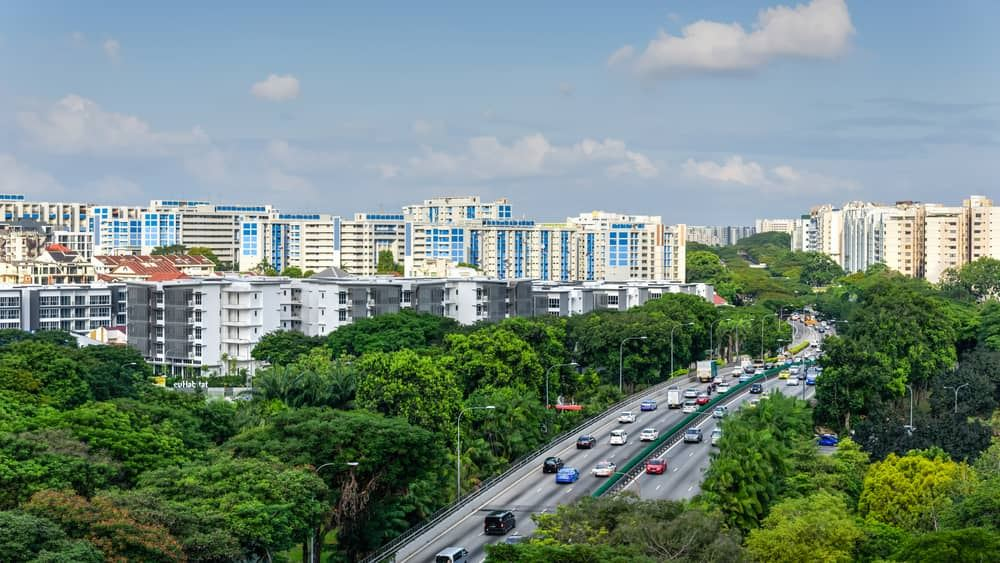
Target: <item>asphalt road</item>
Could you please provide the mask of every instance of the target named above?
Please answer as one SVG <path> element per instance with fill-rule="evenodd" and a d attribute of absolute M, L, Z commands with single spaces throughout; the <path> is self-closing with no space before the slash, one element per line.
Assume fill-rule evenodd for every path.
<path fill-rule="evenodd" d="M 448 546 L 462 546 L 470 552 L 470 561 L 479 562 L 485 559 L 484 545 L 504 541 L 504 537 L 483 535 L 483 519 L 489 511 L 501 509 L 514 511 L 517 522 L 516 533 L 529 536 L 535 527 L 530 515 L 554 511 L 557 505 L 570 502 L 593 493 L 606 479 L 592 476 L 591 470 L 599 461 L 610 460 L 621 466 L 649 444 L 638 440 L 639 433 L 643 428 L 652 427 L 664 432 L 687 416 L 679 409 L 668 409 L 666 405 L 666 389 L 646 395 L 621 410 L 631 410 L 638 413 L 637 422 L 630 424 L 618 424 L 618 412 L 605 414 L 580 434 L 594 434 L 599 443 L 591 450 L 576 450 L 576 436 L 570 437 L 538 456 L 535 461 L 493 487 L 495 491 L 441 522 L 398 550 L 395 559 L 397 563 L 433 561 L 436 553 Z M 542 474 L 541 465 L 547 456 L 560 456 L 568 467 L 576 467 L 582 473 L 578 482 L 567 485 L 557 485 L 553 474 Z M 628 430 L 630 438 L 625 446 L 609 445 L 609 431 L 621 428 Z M 798 323 L 793 323 L 794 341 L 817 336 L 814 331 Z M 685 472 L 685 481 L 700 482 L 699 464 L 691 456 L 690 469 Z M 640 402 L 647 398 L 655 399 L 660 406 L 656 411 L 639 412 Z M 720 375 L 728 381 L 734 381 L 738 366 L 720 369 Z M 677 385 L 683 390 L 691 386 L 703 390 L 706 385 L 680 379 Z M 682 478 L 670 466 L 668 479 Z M 706 442 L 698 447 L 705 451 L 706 461 L 709 444 L 706 432 Z"/>

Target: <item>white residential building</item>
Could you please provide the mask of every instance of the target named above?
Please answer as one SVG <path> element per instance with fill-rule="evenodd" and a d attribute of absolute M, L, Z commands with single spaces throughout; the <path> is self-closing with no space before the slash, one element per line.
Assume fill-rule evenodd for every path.
<path fill-rule="evenodd" d="M 110 284 L 98 282 L 91 284 L 42 285 L 0 285 L 0 329 L 18 329 L 26 331 L 51 330 L 62 330 L 80 334 L 101 327 L 125 326 L 126 320 L 126 290 L 124 284 Z"/>
<path fill-rule="evenodd" d="M 343 220 L 338 223 L 335 232 L 335 252 L 339 259 L 339 267 L 355 275 L 369 276 L 377 273 L 378 254 L 383 251 L 392 252 L 395 262 L 401 263 L 405 253 L 406 235 L 406 223 L 403 214 L 381 213 L 357 213 L 352 220 Z"/>

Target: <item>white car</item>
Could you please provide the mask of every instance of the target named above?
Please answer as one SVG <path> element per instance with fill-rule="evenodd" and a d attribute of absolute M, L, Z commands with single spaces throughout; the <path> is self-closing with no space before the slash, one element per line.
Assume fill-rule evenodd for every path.
<path fill-rule="evenodd" d="M 628 438 L 628 433 L 623 430 L 613 430 L 610 434 L 610 445 L 626 445 Z"/>
<path fill-rule="evenodd" d="M 699 393 L 698 389 L 696 388 L 689 388 L 684 391 L 683 397 L 684 395 L 684 398 L 692 398 L 690 399 L 696 398 Z"/>
<path fill-rule="evenodd" d="M 644 428 L 641 432 L 639 437 L 640 441 L 653 441 L 657 439 L 659 435 L 658 429 L 653 428 Z"/>
<path fill-rule="evenodd" d="M 620 423 L 634 423 L 636 420 L 636 415 L 631 411 L 624 411 L 619 414 L 618 421 Z"/>
<path fill-rule="evenodd" d="M 790 378 L 786 380 L 786 386 L 798 386 L 799 384 L 799 379 L 797 378 Z"/>
<path fill-rule="evenodd" d="M 692 400 L 686 400 L 683 404 L 682 412 L 685 414 L 688 414 L 696 412 L 698 408 L 698 406 L 696 402 Z"/>
<path fill-rule="evenodd" d="M 729 389 L 729 384 L 724 382 L 717 384 L 716 391 L 716 393 L 726 393 Z"/>
<path fill-rule="evenodd" d="M 592 470 L 592 474 L 597 477 L 610 477 L 616 470 L 616 466 L 614 462 L 605 460 L 598 463 L 595 466 Z"/>
<path fill-rule="evenodd" d="M 799 368 L 800 367 L 792 365 L 789 369 L 790 374 L 793 375 L 797 375 L 799 372 Z"/>
<path fill-rule="evenodd" d="M 715 428 L 711 433 L 710 437 L 711 445 L 716 446 L 721 438 L 722 432 L 721 428 Z"/>

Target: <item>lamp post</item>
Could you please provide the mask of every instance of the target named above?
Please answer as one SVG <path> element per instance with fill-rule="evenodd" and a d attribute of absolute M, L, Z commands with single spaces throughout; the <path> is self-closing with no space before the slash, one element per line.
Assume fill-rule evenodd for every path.
<path fill-rule="evenodd" d="M 778 314 L 773 314 L 769 316 L 765 315 L 761 317 L 761 363 L 763 364 L 765 361 L 765 340 L 764 336 L 765 320 L 774 316 L 778 316 Z"/>
<path fill-rule="evenodd" d="M 909 424 L 903 427 L 907 430 L 908 434 L 912 434 L 915 429 L 913 425 L 913 414 L 914 394 L 913 389 L 911 385 L 907 384 L 906 387 L 909 391 L 910 395 L 910 405 L 909 420 Z"/>
<path fill-rule="evenodd" d="M 681 325 L 675 325 L 671 328 L 670 337 L 670 356 L 671 364 L 670 375 L 668 378 L 673 376 L 674 370 L 674 330 L 679 326 L 692 326 L 695 324 L 692 322 L 688 322 Z"/>
<path fill-rule="evenodd" d="M 735 323 L 736 339 L 736 355 L 739 356 L 740 349 L 739 344 L 740 344 L 739 327 L 739 322 Z M 754 317 L 750 317 L 746 319 L 749 320 L 752 327 L 752 322 L 757 319 Z"/>
<path fill-rule="evenodd" d="M 710 324 L 710 344 L 711 348 L 710 353 L 710 359 L 714 359 L 715 350 L 714 329 L 715 324 L 720 323 L 723 319 L 720 318 Z"/>
<path fill-rule="evenodd" d="M 576 361 L 567 363 L 554 365 L 550 367 L 546 370 L 545 379 L 545 406 L 547 410 L 549 406 L 549 375 L 552 369 L 571 366 L 575 367 L 579 365 Z"/>
<path fill-rule="evenodd" d="M 959 390 L 967 386 L 971 383 L 965 383 L 957 386 L 944 386 L 945 389 L 952 389 L 954 392 L 954 412 L 957 413 L 958 400 L 958 396 Z"/>
<path fill-rule="evenodd" d="M 311 530 L 309 542 L 309 557 L 308 562 L 313 563 L 315 559 L 315 528 L 311 526 Z M 313 469 L 314 474 L 318 475 L 321 470 L 329 466 L 338 465 L 338 462 L 328 462 L 330 463 L 325 463 Z M 353 479 L 353 469 L 359 465 L 359 462 L 353 461 L 344 463 L 351 468 L 351 474 Z"/>
<path fill-rule="evenodd" d="M 625 343 L 630 340 L 645 340 L 649 338 L 644 335 L 642 336 L 635 336 L 627 337 L 621 341 L 620 345 L 619 364 L 619 389 L 621 393 L 623 389 L 623 348 Z"/>
<path fill-rule="evenodd" d="M 456 423 L 457 431 L 456 458 L 456 503 L 461 499 L 461 450 L 460 446 L 461 442 L 461 429 L 460 424 L 461 418 L 466 410 L 492 410 L 496 408 L 493 404 L 486 406 L 480 406 L 470 407 L 467 409 L 460 408 Z"/>

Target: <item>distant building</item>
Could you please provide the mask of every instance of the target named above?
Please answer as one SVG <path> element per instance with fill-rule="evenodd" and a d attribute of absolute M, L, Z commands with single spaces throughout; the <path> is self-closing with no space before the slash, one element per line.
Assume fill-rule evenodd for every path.
<path fill-rule="evenodd" d="M 697 226 L 687 225 L 687 242 L 695 242 L 711 246 L 730 246 L 735 244 L 740 240 L 754 235 L 756 231 L 754 227 L 750 226 Z"/>
<path fill-rule="evenodd" d="M 755 234 L 770 232 L 779 232 L 791 235 L 797 230 L 800 219 L 757 219 L 755 222 Z"/>
<path fill-rule="evenodd" d="M 93 261 L 95 265 L 97 275 L 102 279 L 108 281 L 165 281 L 198 277 L 206 277 L 214 275 L 214 263 L 204 256 L 178 255 L 122 255 L 118 256 L 96 256 Z"/>
<path fill-rule="evenodd" d="M 93 284 L 47 285 L 0 284 L 0 328 L 7 329 L 11 328 L 27 331 L 50 330 L 62 330 L 77 333 L 83 333 L 100 328 L 120 327 L 126 325 L 126 293 L 124 284 L 109 284 L 98 282 Z"/>
<path fill-rule="evenodd" d="M 34 257 L 6 262 L 0 262 L 0 282 L 5 283 L 35 284 L 42 285 L 71 284 L 86 284 L 96 281 L 95 270 L 93 264 L 68 248 L 61 245 L 50 244 Z"/>

